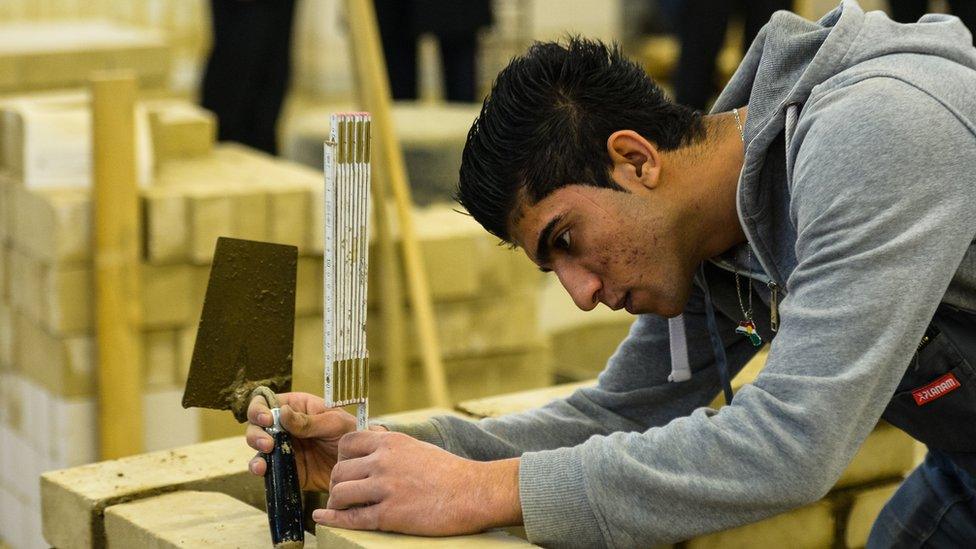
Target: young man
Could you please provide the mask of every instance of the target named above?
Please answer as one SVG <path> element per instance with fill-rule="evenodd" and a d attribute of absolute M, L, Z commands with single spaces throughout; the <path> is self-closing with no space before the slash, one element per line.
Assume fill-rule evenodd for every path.
<path fill-rule="evenodd" d="M 329 525 L 440 535 L 524 522 L 530 541 L 546 545 L 640 547 L 675 541 L 751 522 L 812 502 L 826 494 L 881 416 L 929 445 L 929 456 L 888 504 L 871 535 L 871 546 L 964 546 L 976 538 L 976 143 L 976 56 L 969 33 L 954 17 L 928 16 L 916 25 L 900 25 L 849 0 L 815 24 L 780 11 L 762 31 L 710 115 L 702 116 L 669 102 L 637 66 L 600 43 L 538 44 L 502 72 L 468 138 L 460 176 L 459 200 L 488 231 L 521 248 L 541 269 L 554 272 L 581 309 L 603 304 L 640 315 L 594 387 L 530 412 L 472 423 L 448 417 L 348 434 L 355 421 L 309 395 L 285 394 L 284 424 L 298 439 L 306 486 L 331 491 L 328 509 L 315 511 L 315 519 Z M 755 352 L 760 340 L 773 341 L 764 371 L 719 411 L 704 407 Z M 265 451 L 268 410 L 256 400 L 250 408 L 249 444 Z M 265 463 L 257 457 L 251 470 L 262 475 Z"/>

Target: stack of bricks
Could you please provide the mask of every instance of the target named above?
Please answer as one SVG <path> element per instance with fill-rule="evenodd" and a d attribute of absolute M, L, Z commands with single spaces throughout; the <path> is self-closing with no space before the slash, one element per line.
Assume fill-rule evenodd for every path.
<path fill-rule="evenodd" d="M 182 409 L 180 404 L 216 239 L 227 236 L 297 245 L 299 250 L 294 389 L 322 393 L 322 172 L 287 162 L 232 144 L 214 145 L 215 123 L 211 114 L 178 100 L 157 99 L 140 102 L 155 154 L 150 184 L 142 187 L 142 294 L 143 446 L 148 452 L 242 432 L 227 412 Z M 38 477 L 42 472 L 97 460 L 91 209 L 89 189 L 75 181 L 69 187 L 46 180 L 42 187 L 26 183 L 21 144 L 30 124 L 5 124 L 19 118 L 0 111 L 0 134 L 4 135 L 0 179 L 0 431 L 2 441 L 0 537 L 19 548 L 40 545 Z M 443 206 L 415 212 L 450 383 L 454 400 L 549 384 L 548 354 L 537 329 L 535 291 L 539 273 L 515 253 L 500 247 L 471 220 Z M 384 411 L 382 336 L 372 332 L 374 409 Z M 408 405 L 416 406 L 426 400 L 422 376 L 414 359 Z M 376 280 L 372 280 L 371 315 L 377 315 L 379 304 Z M 75 98 L 63 109 L 87 109 L 86 101 Z M 404 335 L 408 348 L 414 350 L 412 331 Z"/>

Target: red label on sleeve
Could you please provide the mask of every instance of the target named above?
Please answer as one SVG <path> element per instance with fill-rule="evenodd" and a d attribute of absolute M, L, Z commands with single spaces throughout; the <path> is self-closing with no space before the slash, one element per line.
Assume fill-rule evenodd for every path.
<path fill-rule="evenodd" d="M 917 405 L 921 406 L 942 397 L 956 389 L 962 386 L 953 373 L 947 373 L 934 381 L 920 388 L 913 390 L 912 394 Z"/>

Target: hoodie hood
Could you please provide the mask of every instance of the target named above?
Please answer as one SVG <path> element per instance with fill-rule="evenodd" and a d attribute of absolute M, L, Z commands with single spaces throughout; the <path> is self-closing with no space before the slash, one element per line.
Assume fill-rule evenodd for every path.
<path fill-rule="evenodd" d="M 855 0 L 845 0 L 838 7 L 814 23 L 790 12 L 778 11 L 760 31 L 735 73 L 716 101 L 711 112 L 716 113 L 747 105 L 749 110 L 744 129 L 745 157 L 737 191 L 738 214 L 757 261 L 770 281 L 782 287 L 788 274 L 779 259 L 786 258 L 785 264 L 796 263 L 791 244 L 796 236 L 791 225 L 776 219 L 772 212 L 790 199 L 774 181 L 788 179 L 792 168 L 791 145 L 792 131 L 803 105 L 817 86 L 853 67 L 884 56 L 906 53 L 936 56 L 976 70 L 976 55 L 969 30 L 954 16 L 929 13 L 913 24 L 898 24 L 879 11 L 865 13 Z M 669 319 L 673 382 L 690 379 L 683 317 Z M 721 371 L 724 365 L 724 353 L 717 347 L 716 360 Z"/>
<path fill-rule="evenodd" d="M 744 128 L 746 152 L 738 189 L 739 215 L 759 262 L 770 277 L 779 282 L 783 279 L 768 257 L 773 251 L 761 235 L 769 229 L 765 213 L 772 198 L 759 182 L 770 155 L 778 161 L 785 159 L 788 171 L 792 160 L 784 157 L 789 154 L 790 126 L 815 87 L 846 70 L 870 60 L 893 54 L 910 53 L 936 56 L 976 70 L 976 55 L 969 30 L 956 17 L 940 14 L 928 14 L 912 25 L 893 22 L 881 11 L 865 12 L 855 0 L 846 0 L 816 23 L 808 21 L 790 12 L 778 11 L 758 34 L 737 70 L 715 103 L 712 112 L 722 112 L 748 104 L 749 114 Z M 786 150 L 770 151 L 771 147 L 785 130 Z"/>

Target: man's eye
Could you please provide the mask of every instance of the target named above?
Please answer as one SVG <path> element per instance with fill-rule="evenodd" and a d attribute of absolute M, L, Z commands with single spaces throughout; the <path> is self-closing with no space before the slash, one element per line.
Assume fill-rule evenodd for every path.
<path fill-rule="evenodd" d="M 557 249 L 566 250 L 570 250 L 571 243 L 570 232 L 567 230 L 560 234 L 555 240 L 554 245 Z"/>

